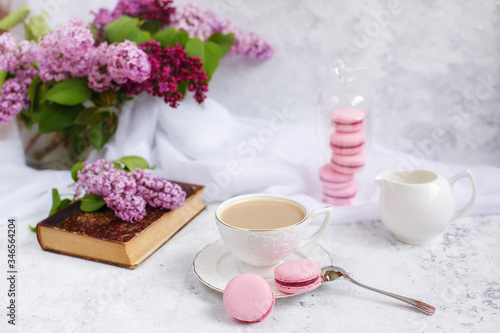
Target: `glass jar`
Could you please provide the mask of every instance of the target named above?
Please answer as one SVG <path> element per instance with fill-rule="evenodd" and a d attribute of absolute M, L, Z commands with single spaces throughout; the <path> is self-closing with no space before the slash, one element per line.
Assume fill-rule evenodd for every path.
<path fill-rule="evenodd" d="M 335 63 L 335 78 L 332 88 L 319 95 L 316 123 L 316 141 L 318 149 L 318 189 L 317 198 L 328 204 L 341 206 L 362 204 L 369 200 L 373 179 L 369 179 L 364 171 L 369 163 L 367 160 L 371 139 L 370 100 L 369 95 L 361 80 L 357 78 L 364 68 L 348 68 L 340 60 Z"/>

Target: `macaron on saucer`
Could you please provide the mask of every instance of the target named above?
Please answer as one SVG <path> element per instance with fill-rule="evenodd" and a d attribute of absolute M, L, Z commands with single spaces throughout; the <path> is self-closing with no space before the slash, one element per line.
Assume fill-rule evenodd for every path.
<path fill-rule="evenodd" d="M 308 259 L 296 259 L 294 260 L 286 261 L 275 268 L 274 272 L 276 288 L 281 292 L 286 293 L 295 294 L 307 292 L 311 291 L 317 288 L 323 281 L 321 277 L 321 266 L 316 261 Z"/>
<path fill-rule="evenodd" d="M 247 272 L 242 272 L 239 267 L 239 261 L 220 240 L 208 245 L 197 254 L 193 262 L 194 272 L 202 283 L 216 291 L 223 292 L 230 280 L 236 276 Z M 290 260 L 299 259 L 308 259 L 316 261 L 322 266 L 332 265 L 332 260 L 329 254 L 324 248 L 317 244 L 312 244 L 297 250 L 285 258 L 285 262 Z M 281 292 L 277 289 L 274 282 L 274 277 L 266 277 L 265 280 L 271 288 L 276 298 L 289 297 L 295 294 Z"/>
<path fill-rule="evenodd" d="M 260 276 L 253 274 L 241 274 L 231 279 L 224 290 L 223 297 L 224 304 L 229 313 L 236 319 L 243 322 L 252 323 L 258 322 L 263 320 L 271 313 L 275 303 L 275 296 L 269 284 Z"/>

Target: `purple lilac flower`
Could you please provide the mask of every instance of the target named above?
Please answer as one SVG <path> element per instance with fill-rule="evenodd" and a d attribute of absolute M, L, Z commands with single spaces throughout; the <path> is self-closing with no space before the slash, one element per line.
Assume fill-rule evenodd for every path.
<path fill-rule="evenodd" d="M 20 82 L 18 78 L 10 78 L 5 81 L 3 85 L 1 90 L 0 103 L 0 123 L 7 123 L 11 121 L 23 108 L 29 108 L 29 100 L 27 90 L 27 86 Z"/>
<path fill-rule="evenodd" d="M 174 184 L 164 179 L 159 178 L 152 174 L 142 169 L 136 169 L 132 172 L 137 184 L 137 191 L 138 195 L 145 199 L 149 206 L 172 210 L 181 207 L 185 204 L 186 193 L 181 188 L 178 184 Z"/>
<path fill-rule="evenodd" d="M 206 41 L 212 34 L 217 33 L 226 34 L 233 33 L 235 37 L 235 41 L 232 47 L 228 53 L 228 56 L 238 55 L 242 55 L 248 58 L 255 58 L 261 60 L 266 60 L 272 57 L 274 53 L 273 47 L 266 41 L 262 39 L 254 32 L 243 32 L 236 28 L 228 21 L 221 20 L 211 11 L 204 11 L 192 3 L 179 8 L 172 16 L 171 23 L 176 28 L 188 32 L 191 38 L 196 37 Z"/>
<path fill-rule="evenodd" d="M 138 0 L 139 6 L 139 11 L 138 16 L 143 19 L 152 20 L 156 20 L 160 21 L 164 24 L 169 24 L 170 22 L 171 15 L 175 13 L 175 8 L 171 6 L 173 0 Z"/>
<path fill-rule="evenodd" d="M 108 61 L 108 72 L 116 83 L 123 84 L 129 80 L 138 83 L 143 82 L 149 78 L 150 70 L 150 66 L 147 55 L 143 50 L 139 49 L 135 43 L 127 40 L 123 42 L 112 46 L 110 54 L 110 58 Z"/>
<path fill-rule="evenodd" d="M 108 196 L 104 198 L 107 206 L 111 209 L 115 211 L 115 215 L 122 220 L 128 222 L 132 223 L 141 221 L 147 214 L 145 207 L 146 207 L 146 201 L 141 197 L 135 195 L 129 196 L 124 196 L 118 193 L 113 193 Z"/>
<path fill-rule="evenodd" d="M 76 195 L 79 196 L 84 192 L 88 194 L 94 194 L 102 197 L 110 209 L 114 210 L 116 216 L 125 221 L 132 223 L 142 220 L 146 214 L 146 204 L 164 209 L 174 209 L 182 206 L 185 202 L 186 193 L 181 189 L 179 185 L 168 182 L 142 170 L 138 169 L 132 172 L 128 172 L 114 167 L 114 164 L 101 159 L 93 163 L 83 162 L 83 169 L 77 172 L 78 180 L 75 184 Z"/>
<path fill-rule="evenodd" d="M 93 163 L 83 162 L 83 169 L 77 172 L 78 180 L 76 183 L 76 194 L 80 195 L 83 189 L 88 194 L 94 194 L 102 197 L 105 201 L 108 207 L 115 211 L 116 216 L 125 221 L 133 223 L 141 220 L 146 214 L 145 206 L 146 204 L 145 200 L 137 195 L 137 186 L 134 177 L 129 173 L 114 167 L 113 163 L 107 162 L 101 159 Z"/>
<path fill-rule="evenodd" d="M 206 97 L 205 93 L 208 89 L 206 72 L 202 68 L 202 64 L 198 56 L 194 58 L 186 56 L 186 50 L 179 45 L 162 48 L 159 42 L 155 41 L 149 41 L 139 46 L 148 54 L 148 61 L 151 67 L 151 73 L 149 78 L 140 84 L 136 84 L 133 82 L 127 82 L 122 88 L 127 95 L 137 95 L 145 91 L 155 96 L 162 97 L 165 103 L 169 103 L 173 107 L 177 107 L 183 96 L 178 90 L 178 83 L 185 82 L 188 84 L 187 90 L 193 92 L 195 100 L 201 104 Z"/>
<path fill-rule="evenodd" d="M 91 63 L 91 55 L 94 43 L 93 35 L 88 28 L 88 24 L 80 19 L 72 19 L 67 23 L 44 36 L 40 38 L 39 45 L 38 64 L 40 72 L 40 76 L 43 81 L 47 81 L 51 80 L 60 81 L 72 76 L 87 76 Z"/>
<path fill-rule="evenodd" d="M 114 10 L 110 12 L 109 10 L 101 8 L 98 12 L 91 12 L 95 17 L 91 25 L 97 28 L 97 36 L 98 42 L 104 41 L 105 26 L 123 15 L 127 15 L 131 17 L 140 17 L 141 19 L 152 20 L 157 20 L 161 22 L 165 25 L 170 23 L 170 16 L 175 12 L 175 8 L 171 7 L 172 1 L 170 0 L 120 0 Z"/>

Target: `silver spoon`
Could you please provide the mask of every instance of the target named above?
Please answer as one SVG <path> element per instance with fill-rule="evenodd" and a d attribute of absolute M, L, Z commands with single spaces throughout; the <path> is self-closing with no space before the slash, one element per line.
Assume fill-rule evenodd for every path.
<path fill-rule="evenodd" d="M 433 315 L 435 312 L 435 308 L 429 304 L 413 299 L 395 294 L 378 289 L 368 286 L 356 281 L 350 277 L 344 269 L 336 266 L 326 266 L 322 268 L 321 275 L 324 282 L 333 281 L 340 278 L 345 278 L 354 283 L 355 284 L 373 291 L 378 292 L 391 297 L 398 299 L 416 307 L 421 311 L 428 315 Z"/>

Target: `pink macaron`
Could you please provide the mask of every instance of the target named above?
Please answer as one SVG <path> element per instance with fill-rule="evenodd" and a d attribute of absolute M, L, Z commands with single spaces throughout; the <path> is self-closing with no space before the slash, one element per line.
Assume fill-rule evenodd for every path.
<path fill-rule="evenodd" d="M 341 108 L 339 109 L 335 109 L 330 112 L 331 125 L 335 127 L 336 131 L 345 132 L 356 132 L 361 130 L 364 126 L 365 112 L 359 109 L 351 108 Z"/>
<path fill-rule="evenodd" d="M 353 180 L 351 180 L 346 187 L 339 189 L 335 190 L 323 189 L 323 201 L 329 204 L 338 206 L 349 205 L 352 203 L 352 199 L 354 199 L 357 193 L 357 187 L 358 189 L 357 183 Z"/>
<path fill-rule="evenodd" d="M 322 283 L 321 272 L 321 267 L 316 261 L 308 259 L 298 259 L 287 261 L 277 266 L 274 271 L 275 285 L 280 292 L 293 294 L 306 292 L 314 290 Z"/>
<path fill-rule="evenodd" d="M 261 321 L 267 317 L 271 312 L 274 306 L 275 300 L 274 294 L 269 284 L 260 276 L 253 274 L 241 274 L 231 279 L 225 288 L 223 295 L 223 302 L 228 312 L 236 319 L 243 322 L 253 323 Z"/>
<path fill-rule="evenodd" d="M 365 145 L 366 138 L 365 133 L 361 131 L 349 133 L 335 131 L 331 135 L 331 139 L 330 146 L 334 154 L 341 155 L 352 155 L 357 154 L 363 150 Z"/>
<path fill-rule="evenodd" d="M 352 175 L 361 171 L 364 167 L 366 160 L 366 155 L 364 151 L 361 151 L 360 153 L 353 155 L 341 155 L 333 154 L 331 160 L 331 164 L 333 169 L 338 172 L 343 174 Z"/>
<path fill-rule="evenodd" d="M 324 189 L 329 189 L 333 190 L 342 188 L 347 185 L 349 181 L 353 179 L 352 175 L 343 174 L 336 171 L 332 168 L 331 162 L 322 166 L 319 171 L 320 180 Z"/>

